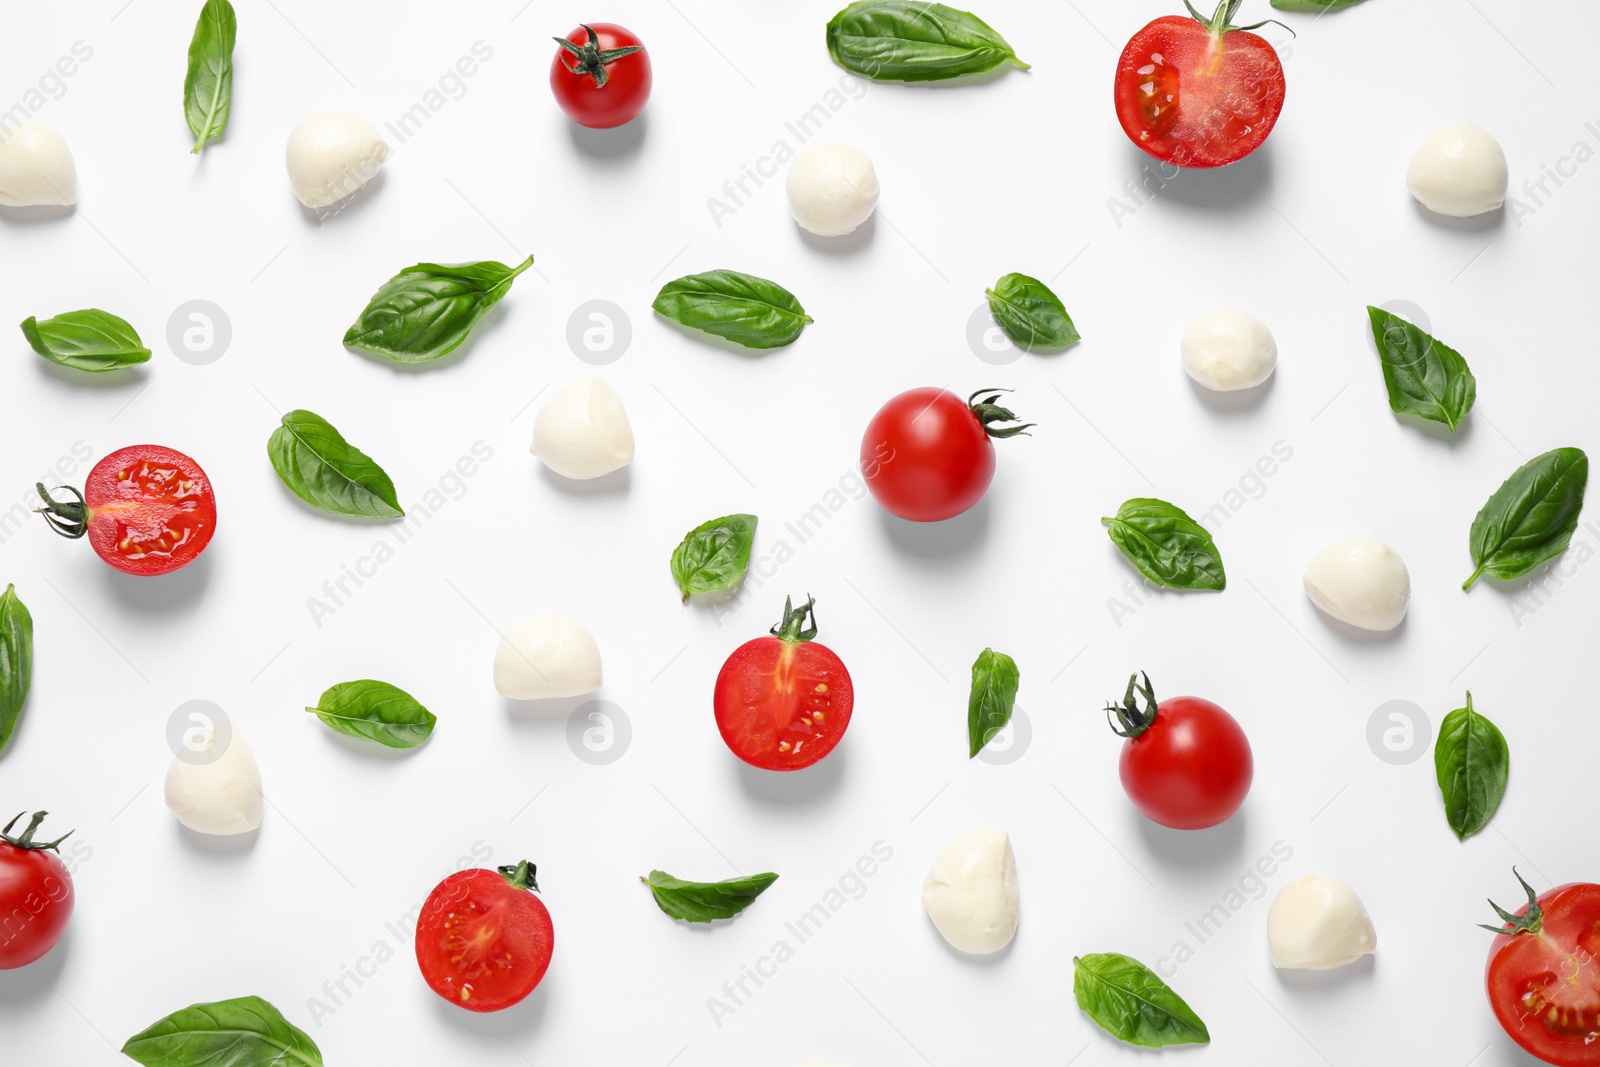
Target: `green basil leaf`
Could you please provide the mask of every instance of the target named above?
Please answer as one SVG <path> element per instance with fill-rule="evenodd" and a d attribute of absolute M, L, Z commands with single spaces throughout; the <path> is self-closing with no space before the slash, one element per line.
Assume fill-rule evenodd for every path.
<path fill-rule="evenodd" d="M 1271 0 L 1271 5 L 1278 10 L 1290 11 L 1321 12 L 1329 10 L 1354 6 L 1364 0 Z"/>
<path fill-rule="evenodd" d="M 429 739 L 437 718 L 403 690 L 382 681 L 360 680 L 335 685 L 323 693 L 317 706 L 305 709 L 319 717 L 324 724 L 346 735 L 373 741 L 391 748 L 406 749 L 418 747 Z"/>
<path fill-rule="evenodd" d="M 1369 306 L 1368 311 L 1392 410 L 1400 414 L 1411 414 L 1444 424 L 1454 431 L 1473 406 L 1476 394 L 1476 381 L 1464 359 L 1455 351 L 1412 324 L 1379 308 Z"/>
<path fill-rule="evenodd" d="M 16 595 L 14 586 L 8 584 L 4 594 L 0 594 L 0 751 L 4 750 L 11 739 L 20 720 L 31 684 L 33 649 L 33 624 L 30 612 Z"/>
<path fill-rule="evenodd" d="M 1074 993 L 1078 1006 L 1098 1025 L 1124 1042 L 1145 1047 L 1159 1047 L 1178 1044 L 1210 1042 L 1208 1030 L 1196 1013 L 1151 970 L 1130 957 L 1113 952 L 1074 957 Z"/>
<path fill-rule="evenodd" d="M 752 514 L 734 514 L 711 520 L 690 531 L 672 553 L 670 566 L 684 603 L 694 594 L 735 588 L 742 580 L 748 566 L 758 519 Z"/>
<path fill-rule="evenodd" d="M 989 741 L 1007 725 L 1011 718 L 1020 681 L 1020 671 L 1011 656 L 986 648 L 972 665 L 968 712 L 969 758 L 975 757 Z"/>
<path fill-rule="evenodd" d="M 1009 61 L 1025 71 L 1030 66 L 1018 58 L 1009 43 L 986 23 L 973 14 L 926 0 L 857 0 L 836 15 L 827 25 L 827 45 L 832 58 L 842 67 L 875 80 L 913 82 L 939 80 L 987 72 Z"/>
<path fill-rule="evenodd" d="M 334 514 L 379 518 L 394 518 L 404 516 L 391 478 L 365 454 L 347 443 L 338 430 L 321 417 L 307 410 L 294 410 L 282 416 L 281 425 L 269 436 L 268 451 L 273 467 L 284 484 L 309 505 Z"/>
<path fill-rule="evenodd" d="M 766 873 L 709 883 L 686 881 L 654 869 L 642 882 L 648 886 L 659 908 L 670 917 L 694 923 L 708 923 L 714 920 L 731 918 L 741 912 L 779 878 L 776 873 Z"/>
<path fill-rule="evenodd" d="M 1081 339 L 1061 300 L 1040 280 L 1018 273 L 1010 273 L 1001 278 L 992 289 L 986 291 L 992 315 L 1005 333 L 1017 345 L 1026 349 L 1065 348 Z"/>
<path fill-rule="evenodd" d="M 206 0 L 197 22 L 188 52 L 188 66 L 184 86 L 186 121 L 195 141 L 192 152 L 198 155 L 208 141 L 221 137 L 226 130 L 230 114 L 233 73 L 232 59 L 237 31 L 235 10 L 227 0 Z"/>
<path fill-rule="evenodd" d="M 1492 495 L 1474 519 L 1470 534 L 1470 551 L 1476 569 L 1462 587 L 1468 590 L 1484 572 L 1503 580 L 1514 579 L 1566 551 L 1578 523 L 1587 482 L 1588 464 L 1585 452 L 1571 447 L 1552 450 L 1524 464 Z"/>
<path fill-rule="evenodd" d="M 533 265 L 532 255 L 515 268 L 491 260 L 457 265 L 420 263 L 404 269 L 381 287 L 343 338 L 344 345 L 378 355 L 399 363 L 413 364 L 438 360 L 463 344 L 480 320 L 508 293 L 514 279 Z"/>
<path fill-rule="evenodd" d="M 250 996 L 205 1004 L 197 1004 L 171 1014 L 130 1039 L 124 1045 L 121 1053 L 146 1067 L 324 1067 L 321 1053 L 309 1036 L 286 1021 L 275 1007 L 259 997 Z"/>
<path fill-rule="evenodd" d="M 1461 840 L 1478 833 L 1486 827 L 1502 800 L 1508 779 L 1510 757 L 1507 742 L 1498 728 L 1486 717 L 1475 711 L 1469 691 L 1465 707 L 1452 712 L 1442 721 L 1435 749 L 1436 778 L 1443 798 L 1448 824 Z"/>
<path fill-rule="evenodd" d="M 120 317 L 98 309 L 86 309 L 66 313 L 41 321 L 31 316 L 21 323 L 22 332 L 35 352 L 52 363 L 86 372 L 106 372 L 145 363 L 151 358 L 151 350 L 145 347 L 135 329 Z"/>
<path fill-rule="evenodd" d="M 661 289 L 652 306 L 655 311 L 686 326 L 719 336 L 751 349 L 773 349 L 793 343 L 800 335 L 805 325 L 814 321 L 790 292 L 773 282 L 736 271 L 718 270 L 679 278 L 668 283 Z"/>
<path fill-rule="evenodd" d="M 1223 563 L 1210 533 L 1178 507 L 1159 499 L 1135 498 L 1125 502 L 1114 517 L 1101 519 L 1111 539 L 1144 576 L 1161 586 L 1194 590 L 1223 590 L 1227 580 Z"/>

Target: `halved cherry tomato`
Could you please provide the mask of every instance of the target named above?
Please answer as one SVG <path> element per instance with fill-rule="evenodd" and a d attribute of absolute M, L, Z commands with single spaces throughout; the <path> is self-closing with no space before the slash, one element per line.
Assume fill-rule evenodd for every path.
<path fill-rule="evenodd" d="M 841 740 L 849 724 L 853 708 L 853 685 L 848 671 L 835 653 L 813 640 L 817 632 L 813 611 L 814 601 L 810 598 L 798 609 L 787 598 L 783 620 L 766 636 L 744 643 L 730 655 L 720 671 L 714 691 L 714 710 L 719 731 L 730 750 L 744 762 L 765 770 L 790 771 L 809 767 L 830 753 Z"/>
<path fill-rule="evenodd" d="M 1249 742 L 1236 720 L 1217 704 L 1195 697 L 1175 697 L 1157 703 L 1147 674 L 1142 687 L 1137 687 L 1138 675 L 1132 676 L 1121 704 L 1108 704 L 1106 711 L 1114 717 L 1113 728 L 1125 740 L 1118 767 L 1123 788 L 1140 813 L 1161 825 L 1184 830 L 1205 829 L 1231 818 L 1243 803 L 1253 779 L 1253 759 Z M 1136 692 L 1145 697 L 1145 707 L 1138 707 Z"/>
<path fill-rule="evenodd" d="M 1542 1061 L 1561 1067 L 1593 1067 L 1600 1064 L 1600 884 L 1572 883 L 1538 894 L 1518 875 L 1529 902 L 1512 914 L 1491 903 L 1504 922 L 1499 926 L 1483 927 L 1498 934 L 1490 947 L 1486 969 L 1487 995 L 1498 1022 L 1516 1044 Z"/>
<path fill-rule="evenodd" d="M 650 96 L 653 79 L 650 58 L 640 39 L 624 27 L 608 23 L 595 23 L 578 26 L 564 38 L 554 38 L 560 46 L 550 68 L 550 85 L 560 107 L 575 122 L 588 128 L 605 129 L 625 125 L 641 113 Z"/>
<path fill-rule="evenodd" d="M 981 389 L 965 400 L 942 389 L 925 387 L 907 391 L 892 398 L 871 420 L 861 441 L 860 460 L 867 485 L 880 505 L 897 517 L 920 522 L 942 521 L 973 508 L 987 490 L 995 473 L 995 453 L 991 438 L 1016 437 L 1034 424 L 1000 426 L 996 424 L 1015 421 L 1018 416 L 997 404 L 1001 390 Z"/>
<path fill-rule="evenodd" d="M 62 938 L 72 914 L 75 896 L 71 877 L 59 855 L 59 845 L 69 834 L 50 842 L 36 842 L 33 838 L 47 812 L 36 812 L 21 835 L 13 837 L 11 831 L 21 814 L 0 830 L 0 970 L 22 968 L 47 954 Z"/>
<path fill-rule="evenodd" d="M 514 866 L 460 871 L 443 879 L 427 898 L 416 926 L 415 950 L 421 972 L 430 989 L 446 1000 L 472 1012 L 493 1012 L 513 1006 L 528 996 L 545 976 L 553 953 L 553 924 L 544 903 L 537 897 L 536 867 L 525 861 Z"/>
<path fill-rule="evenodd" d="M 1192 16 L 1166 16 L 1153 21 L 1133 36 L 1119 58 L 1114 87 L 1117 116 L 1130 139 L 1152 157 L 1184 167 L 1209 168 L 1233 163 L 1261 147 L 1280 115 L 1286 94 L 1284 71 L 1273 45 L 1247 27 L 1235 28 L 1230 22 L 1243 0 L 1223 0 L 1209 22 L 1188 6 Z"/>
<path fill-rule="evenodd" d="M 39 510 L 57 533 L 73 539 L 86 536 L 101 559 L 120 571 L 137 576 L 154 576 L 173 572 L 194 561 L 208 545 L 217 523 L 215 494 L 208 476 L 192 458 L 162 445 L 134 445 L 118 450 L 99 461 L 89 473 L 83 492 L 64 487 L 75 499 L 66 503 L 55 500 L 43 484 L 37 487 L 47 506 Z"/>

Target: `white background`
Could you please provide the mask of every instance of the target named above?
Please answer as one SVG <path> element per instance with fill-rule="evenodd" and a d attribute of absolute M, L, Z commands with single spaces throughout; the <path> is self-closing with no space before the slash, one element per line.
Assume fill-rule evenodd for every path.
<path fill-rule="evenodd" d="M 1483 999 L 1485 895 L 1515 905 L 1514 863 L 1538 886 L 1600 877 L 1593 823 L 1594 649 L 1600 527 L 1586 528 L 1542 607 L 1488 581 L 1463 595 L 1469 522 L 1486 497 L 1524 459 L 1560 444 L 1594 448 L 1597 170 L 1584 166 L 1531 213 L 1453 226 L 1419 213 L 1402 181 L 1411 150 L 1438 125 L 1473 120 L 1503 141 L 1517 186 L 1599 136 L 1570 44 L 1600 30 L 1592 5 L 1382 0 L 1268 33 L 1286 58 L 1288 105 L 1266 148 L 1225 172 L 1183 173 L 1118 224 L 1108 203 L 1149 172 L 1114 120 L 1109 86 L 1117 49 L 1165 2 L 985 0 L 981 12 L 1035 68 L 960 87 L 856 86 L 825 131 L 872 154 L 884 189 L 879 218 L 855 239 L 828 245 L 797 232 L 775 181 L 717 225 L 706 205 L 842 82 L 822 39 L 837 3 L 613 0 L 609 5 L 240 0 L 234 116 L 225 139 L 192 158 L 179 92 L 196 5 L 149 0 L 30 4 L 0 5 L 0 106 L 19 100 L 78 40 L 94 52 L 36 117 L 62 131 L 78 160 L 80 210 L 52 218 L 0 217 L 0 323 L 95 305 L 127 317 L 158 352 L 146 368 L 106 381 L 51 369 L 12 334 L 0 363 L 2 512 L 62 457 L 153 440 L 194 455 L 219 487 L 220 531 L 201 562 L 165 580 L 126 579 L 33 520 L 0 544 L 0 581 L 14 581 L 36 620 L 37 665 L 25 722 L 0 764 L 0 810 L 49 808 L 52 830 L 76 827 L 78 908 L 66 941 L 45 962 L 0 976 L 8 1064 L 116 1064 L 122 1040 L 179 1006 L 254 992 L 313 1035 L 330 1063 L 787 1065 L 816 1057 L 861 1067 L 1135 1062 L 1072 1005 L 1071 956 L 1120 950 L 1153 964 L 1183 938 L 1197 951 L 1170 979 L 1211 1026 L 1212 1046 L 1174 1054 L 1218 1064 L 1522 1064 Z M 395 923 L 449 870 L 492 852 L 492 863 L 534 859 L 558 933 L 553 968 L 528 1002 L 491 1018 L 461 1013 L 427 991 Z M 807 594 L 859 689 L 846 743 L 813 772 L 775 779 L 744 769 L 717 739 L 708 698 L 723 657 L 777 620 L 785 593 Z M 1011 386 L 1036 435 L 999 443 L 1000 473 L 982 506 L 929 529 L 891 521 L 850 480 L 862 426 L 883 400 L 916 385 Z M 1118 747 L 1098 709 L 1134 668 L 1231 709 L 1256 750 L 1256 784 L 1240 816 L 1208 834 L 1167 833 L 1136 818 L 1116 781 Z M 307 603 L 387 532 L 310 512 L 277 483 L 263 448 L 281 409 L 317 410 L 385 465 L 412 506 L 481 440 L 494 456 L 320 628 Z M 415 260 L 518 259 L 539 258 L 460 356 L 411 373 L 342 349 L 339 338 L 379 283 Z M 541 391 L 593 371 L 566 344 L 568 316 L 592 298 L 628 309 L 633 344 L 604 374 L 624 397 L 639 441 L 632 472 L 592 490 L 558 485 L 525 451 Z M 525 708 L 496 697 L 489 668 L 500 627 L 545 608 L 583 618 L 606 655 L 604 693 L 632 722 L 632 746 L 609 767 L 581 762 L 565 741 L 571 702 Z M 303 113 L 338 105 L 392 123 L 481 40 L 494 54 L 389 162 L 380 186 L 323 226 L 298 206 L 281 166 L 286 132 Z M 1445 826 L 1430 759 L 1391 767 L 1368 750 L 1366 722 L 1385 700 L 1413 700 L 1437 724 L 1469 688 L 1512 745 L 1511 787 L 1489 831 L 1461 845 Z M 256 750 L 270 803 L 260 834 L 233 845 L 184 833 L 161 802 L 168 717 L 192 698 L 222 705 Z M 949 839 L 988 823 L 1012 832 L 1025 910 L 1013 949 L 984 962 L 947 951 L 917 903 L 923 873 Z M 1217 531 L 1231 579 L 1225 594 L 1127 598 L 1128 569 L 1097 523 L 1126 497 L 1150 494 L 1197 511 L 1245 500 Z M 617 135 L 580 134 L 549 98 L 550 36 L 594 17 L 628 24 L 650 44 L 657 84 L 645 119 Z M 1473 365 L 1481 401 L 1454 439 L 1389 413 L 1363 305 L 1406 299 Z M 749 356 L 669 326 L 648 310 L 666 279 L 723 266 L 780 280 L 817 320 L 791 349 Z M 1274 973 L 1264 947 L 1269 894 L 1303 873 L 1334 874 L 1358 888 L 1380 931 L 1377 961 L 1316 981 Z M 1365 642 L 1328 625 L 1299 591 L 1302 566 L 1325 543 L 1360 532 L 1389 540 L 1411 567 L 1412 616 L 1392 639 Z M 1230 302 L 1268 322 L 1283 353 L 1274 383 L 1246 405 L 1216 404 L 1182 376 L 1177 338 L 1195 312 Z M 965 333 L 986 285 L 1013 269 L 1055 281 L 1086 340 L 1066 353 L 993 366 L 976 359 Z M 665 561 L 685 529 L 736 509 L 761 515 L 756 554 L 790 556 L 732 608 L 680 607 Z M 332 683 L 365 676 L 396 682 L 438 713 L 434 740 L 399 758 L 341 740 L 300 710 Z M 965 758 L 966 671 L 986 644 L 1016 656 L 1032 746 L 1007 767 Z M 720 1028 L 706 1006 L 880 840 L 894 858 Z M 776 869 L 779 883 L 735 923 L 692 929 L 664 918 L 635 878 L 655 866 L 702 880 Z M 226 309 L 234 341 L 212 366 L 181 363 L 165 343 L 167 317 L 196 297 Z M 1213 940 L 1197 947 L 1184 926 L 1223 898 L 1278 841 L 1294 854 Z M 335 1006 L 322 987 L 358 965 L 374 975 Z M 831 517 L 803 544 L 783 526 L 820 503 Z M 1293 455 L 1259 484 L 1245 477 L 1281 441 Z"/>

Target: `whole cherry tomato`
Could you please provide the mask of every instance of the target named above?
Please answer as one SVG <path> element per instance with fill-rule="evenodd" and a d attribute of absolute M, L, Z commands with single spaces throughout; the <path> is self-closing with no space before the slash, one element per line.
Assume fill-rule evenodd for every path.
<path fill-rule="evenodd" d="M 563 38 L 554 38 L 560 46 L 551 64 L 550 84 L 559 106 L 575 122 L 588 128 L 605 129 L 625 125 L 641 113 L 650 96 L 653 78 L 650 60 L 641 40 L 628 29 L 608 22 L 581 25 Z"/>
<path fill-rule="evenodd" d="M 1253 779 L 1253 761 L 1249 742 L 1236 720 L 1217 704 L 1195 697 L 1175 697 L 1157 703 L 1147 674 L 1142 688 L 1137 688 L 1139 675 L 1131 676 L 1122 703 L 1106 706 L 1114 731 L 1125 739 L 1118 770 L 1124 790 L 1142 815 L 1164 826 L 1187 830 L 1209 828 L 1230 818 L 1243 803 Z M 1146 705 L 1139 708 L 1135 692 L 1143 695 Z"/>
<path fill-rule="evenodd" d="M 61 940 L 72 914 L 75 896 L 71 877 L 59 856 L 59 846 L 71 832 L 51 842 L 34 842 L 34 836 L 47 813 L 42 811 L 33 814 L 26 829 L 18 836 L 10 835 L 21 814 L 0 830 L 0 970 L 21 968 L 43 957 Z"/>
<path fill-rule="evenodd" d="M 861 441 L 860 460 L 866 483 L 879 504 L 894 515 L 911 521 L 928 522 L 949 519 L 972 508 L 985 494 L 995 473 L 995 453 L 991 439 L 1017 436 L 1035 424 L 999 426 L 1016 420 L 1016 414 L 996 404 L 1001 390 L 981 389 L 965 401 L 941 388 L 917 388 L 894 396 L 871 420 Z"/>

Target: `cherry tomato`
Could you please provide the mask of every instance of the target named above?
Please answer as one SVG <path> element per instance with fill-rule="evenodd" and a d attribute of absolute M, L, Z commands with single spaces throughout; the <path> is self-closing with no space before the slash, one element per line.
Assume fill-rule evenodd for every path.
<path fill-rule="evenodd" d="M 1282 110 L 1286 89 L 1282 65 L 1272 45 L 1247 27 L 1235 28 L 1230 21 L 1243 0 L 1223 0 L 1209 22 L 1189 8 L 1193 16 L 1166 16 L 1153 21 L 1133 36 L 1119 58 L 1114 87 L 1117 116 L 1130 139 L 1151 157 L 1180 166 L 1206 168 L 1231 164 L 1255 151 L 1266 140 Z"/>
<path fill-rule="evenodd" d="M 156 445 L 135 445 L 118 450 L 99 461 L 89 473 L 83 492 L 65 486 L 74 501 L 58 502 L 42 484 L 37 487 L 47 506 L 39 510 L 57 533 L 74 539 L 86 536 L 101 559 L 120 571 L 137 576 L 157 576 L 177 570 L 194 561 L 208 545 L 217 525 L 216 502 L 211 480 L 193 459 L 172 449 Z"/>
<path fill-rule="evenodd" d="M 1243 803 L 1253 779 L 1253 762 L 1249 742 L 1236 720 L 1217 704 L 1195 697 L 1172 697 L 1157 704 L 1148 675 L 1139 689 L 1137 675 L 1131 677 L 1122 703 L 1107 705 L 1108 714 L 1114 716 L 1113 729 L 1126 739 L 1118 765 L 1123 788 L 1138 811 L 1150 820 L 1171 828 L 1188 830 L 1209 828 L 1230 818 Z M 1144 697 L 1146 706 L 1138 707 L 1136 691 Z"/>
<path fill-rule="evenodd" d="M 1490 947 L 1486 968 L 1487 995 L 1498 1022 L 1517 1045 L 1542 1061 L 1560 1067 L 1593 1067 L 1600 1064 L 1600 884 L 1572 883 L 1538 894 L 1517 874 L 1529 901 L 1515 913 L 1509 913 L 1492 904 L 1504 923 L 1484 928 L 1498 933 Z"/>
<path fill-rule="evenodd" d="M 939 388 L 917 388 L 895 396 L 871 420 L 862 439 L 860 459 L 864 477 L 876 501 L 890 513 L 911 521 L 928 522 L 948 519 L 967 511 L 983 497 L 995 474 L 995 453 L 991 438 L 1007 438 L 1021 434 L 1034 423 L 1000 427 L 995 423 L 1014 422 L 1018 416 L 996 404 L 1000 390 L 979 390 L 966 400 Z"/>
<path fill-rule="evenodd" d="M 66 929 L 74 907 L 74 891 L 70 875 L 58 855 L 60 843 L 71 833 L 48 843 L 32 840 L 47 812 L 35 812 L 25 830 L 16 838 L 10 835 L 21 814 L 0 830 L 0 970 L 20 968 L 38 960 L 56 946 Z"/>
<path fill-rule="evenodd" d="M 813 640 L 817 632 L 811 599 L 797 609 L 787 598 L 783 620 L 767 636 L 748 641 L 732 652 L 720 671 L 714 691 L 714 710 L 719 731 L 730 750 L 744 762 L 764 770 L 791 771 L 811 766 L 829 754 L 841 740 L 849 724 L 853 708 L 853 685 L 848 671 L 835 653 Z"/>
<path fill-rule="evenodd" d="M 554 38 L 560 46 L 551 64 L 550 85 L 560 108 L 575 122 L 588 128 L 605 129 L 622 126 L 641 114 L 650 96 L 653 79 L 649 56 L 640 39 L 624 27 L 607 22 L 581 25 L 563 38 Z"/>
<path fill-rule="evenodd" d="M 547 971 L 553 951 L 553 928 L 549 912 L 538 897 L 535 865 L 525 862 L 496 869 L 468 869 L 449 876 L 439 883 L 426 900 L 416 927 L 415 949 L 421 973 L 431 989 L 447 1001 L 475 1012 L 499 1011 L 519 1003 L 535 989 Z"/>

